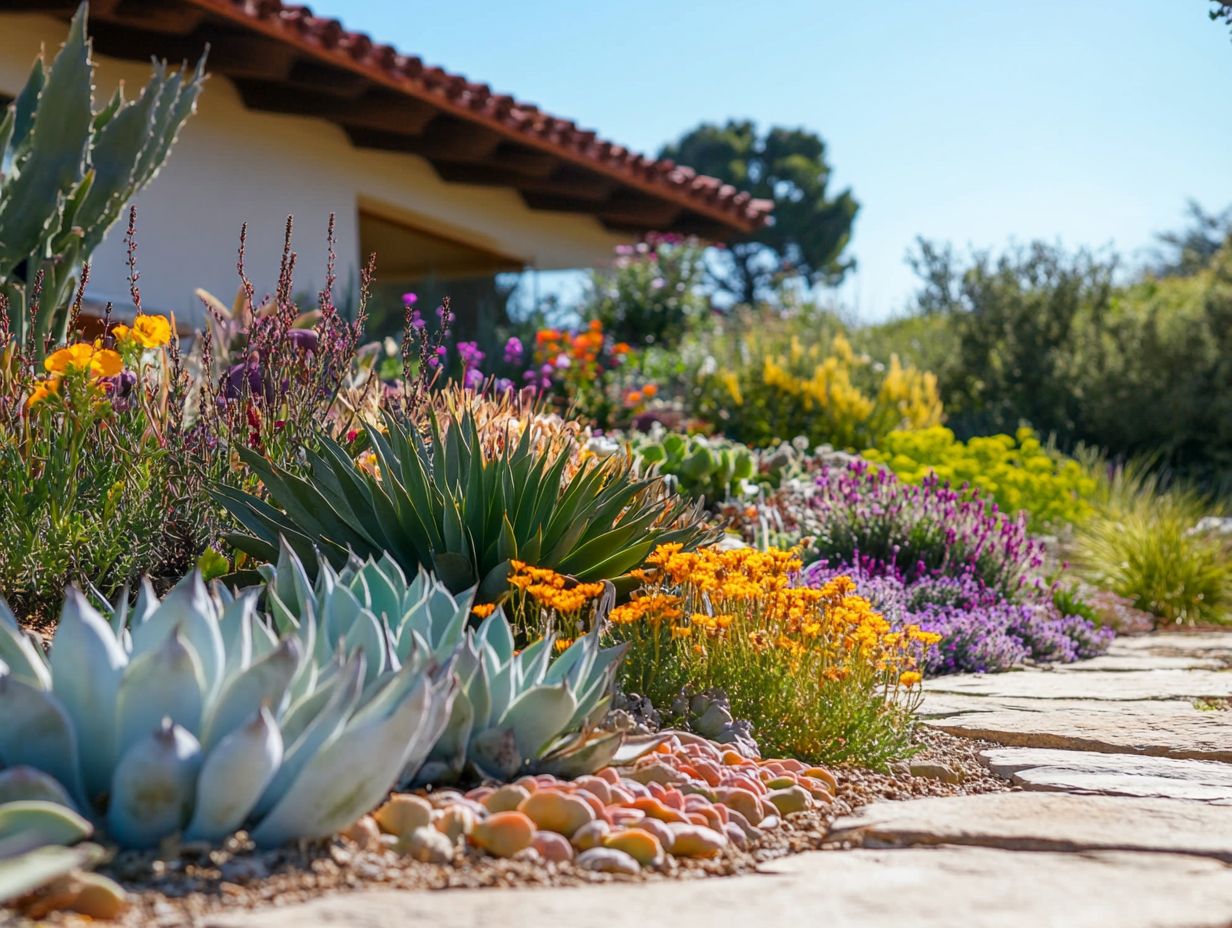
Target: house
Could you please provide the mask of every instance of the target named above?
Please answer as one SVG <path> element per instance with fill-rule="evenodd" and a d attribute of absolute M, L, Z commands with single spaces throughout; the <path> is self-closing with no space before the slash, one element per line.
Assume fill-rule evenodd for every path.
<path fill-rule="evenodd" d="M 680 232 L 718 241 L 756 228 L 768 220 L 770 204 L 680 165 L 639 155 L 551 114 L 348 30 L 340 22 L 276 0 L 92 0 L 89 23 L 100 74 L 95 98 L 105 98 L 119 81 L 140 88 L 148 75 L 150 57 L 192 61 L 209 45 L 207 89 L 162 173 L 139 198 L 138 256 L 144 302 L 153 309 L 176 311 L 181 322 L 200 320 L 199 286 L 228 299 L 236 290 L 235 254 L 241 222 L 250 224 L 247 266 L 259 290 L 273 289 L 286 215 L 296 219 L 297 290 L 321 286 L 327 216 L 337 214 L 338 281 L 354 283 L 364 255 L 377 253 L 379 278 L 387 285 L 412 288 L 428 280 L 455 284 L 512 270 L 591 267 L 607 261 L 615 245 L 647 231 Z M 11 97 L 22 86 L 40 45 L 55 53 L 78 0 L 0 0 L 0 97 Z M 89 296 L 124 304 L 128 294 L 122 230 L 116 227 L 95 256 Z"/>

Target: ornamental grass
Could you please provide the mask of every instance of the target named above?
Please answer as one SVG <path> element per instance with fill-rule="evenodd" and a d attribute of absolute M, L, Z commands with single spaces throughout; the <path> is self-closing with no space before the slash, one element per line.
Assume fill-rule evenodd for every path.
<path fill-rule="evenodd" d="M 644 585 L 631 601 L 611 611 L 612 636 L 629 643 L 622 679 L 625 690 L 647 696 L 662 707 L 682 692 L 724 690 L 736 717 L 754 720 L 756 739 L 767 756 L 783 754 L 814 762 L 854 761 L 878 768 L 909 753 L 913 711 L 918 707 L 921 659 L 940 637 L 910 626 L 897 631 L 856 592 L 852 580 L 840 576 L 820 589 L 799 588 L 795 581 L 803 565 L 794 551 L 753 549 L 682 551 L 679 545 L 660 545 L 639 575 Z"/>

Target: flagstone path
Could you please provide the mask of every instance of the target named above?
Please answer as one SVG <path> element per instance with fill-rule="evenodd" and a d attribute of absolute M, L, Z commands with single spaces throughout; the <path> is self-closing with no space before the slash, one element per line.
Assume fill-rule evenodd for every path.
<path fill-rule="evenodd" d="M 1021 791 L 872 804 L 834 826 L 861 845 L 855 850 L 813 852 L 773 861 L 755 875 L 722 879 L 598 885 L 572 889 L 365 893 L 331 897 L 279 909 L 214 917 L 210 928 L 295 928 L 318 925 L 358 928 L 427 922 L 435 928 L 508 927 L 566 924 L 571 928 L 670 924 L 675 928 L 817 923 L 833 928 L 985 928 L 1230 928 L 1232 924 L 1232 633 L 1196 635 L 1167 634 L 1117 641 L 1107 656 L 1075 666 L 984 676 L 954 676 L 930 682 L 922 712 L 927 724 L 953 734 L 995 742 L 981 757 L 993 772 L 1012 781 Z"/>

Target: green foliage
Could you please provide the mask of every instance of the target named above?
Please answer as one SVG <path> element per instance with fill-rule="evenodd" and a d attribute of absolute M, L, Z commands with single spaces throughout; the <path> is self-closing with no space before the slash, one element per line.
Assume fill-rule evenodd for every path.
<path fill-rule="evenodd" d="M 831 169 L 826 159 L 825 144 L 819 136 L 806 130 L 774 127 L 761 136 L 751 121 L 730 121 L 724 126 L 702 124 L 662 151 L 660 155 L 727 182 L 759 198 L 774 200 L 774 222 L 713 255 L 723 269 L 714 282 L 741 302 L 751 305 L 782 276 L 800 277 L 810 285 L 839 283 L 854 262 L 843 258 L 859 205 L 848 189 L 835 194 L 829 190 Z"/>
<path fill-rule="evenodd" d="M 708 308 L 708 302 L 698 291 L 705 272 L 703 249 L 693 243 L 655 239 L 618 250 L 613 269 L 593 271 L 579 311 L 584 320 L 599 320 L 605 333 L 616 340 L 637 346 L 656 345 L 671 347 L 677 344 L 689 329 Z"/>
<path fill-rule="evenodd" d="M 360 469 L 344 446 L 324 436 L 318 449 L 305 452 L 312 478 L 304 479 L 244 448 L 240 453 L 265 486 L 270 503 L 227 487 L 218 488 L 219 499 L 247 531 L 228 538 L 237 548 L 263 561 L 275 561 L 282 536 L 306 563 L 314 563 L 316 549 L 339 570 L 352 555 L 379 558 L 385 551 L 406 571 L 428 568 L 455 594 L 478 584 L 478 599 L 490 603 L 505 594 L 511 559 L 561 571 L 582 580 L 623 580 L 658 544 L 677 541 L 693 547 L 710 537 L 699 508 L 662 494 L 658 479 L 636 479 L 629 464 L 609 459 L 566 476 L 571 456 L 533 447 L 529 428 L 517 439 L 508 433 L 499 452 L 486 453 L 474 416 L 468 411 L 444 427 L 434 415 L 427 440 L 387 415 L 385 435 L 373 431 L 374 469 Z"/>
<path fill-rule="evenodd" d="M 13 344 L 0 345 L 0 513 L 0 592 L 25 619 L 51 619 L 68 583 L 89 584 L 109 595 L 144 572 L 161 578 L 176 575 L 191 564 L 204 540 L 206 499 L 182 455 L 176 455 L 180 435 L 176 427 L 182 414 L 165 354 L 145 355 L 107 384 L 78 371 L 56 379 L 57 387 L 33 406 L 28 400 L 53 379 L 36 380 L 35 373 L 43 370 Z"/>
<path fill-rule="evenodd" d="M 992 498 L 1001 510 L 1013 516 L 1025 510 L 1033 530 L 1082 521 L 1092 512 L 1089 500 L 1098 492 L 1098 481 L 1077 461 L 1044 446 L 1030 428 L 1021 428 L 1013 436 L 1003 434 L 958 441 L 950 429 L 936 425 L 926 429 L 892 432 L 882 438 L 877 448 L 865 452 L 864 457 L 890 468 L 904 481 L 918 484 L 930 471 L 956 489 L 968 484 L 976 494 Z"/>
<path fill-rule="evenodd" d="M 745 445 L 716 438 L 675 433 L 635 438 L 633 445 L 635 455 L 642 464 L 656 467 L 656 472 L 673 477 L 676 491 L 691 499 L 702 499 L 712 504 L 740 494 L 743 484 L 760 477 L 757 454 Z"/>
<path fill-rule="evenodd" d="M 32 766 L 62 784 L 77 808 L 104 822 L 109 837 L 124 847 L 155 847 L 164 839 L 182 833 L 186 840 L 217 841 L 246 825 L 258 846 L 329 836 L 372 808 L 392 786 L 414 776 L 449 715 L 448 686 L 423 652 L 366 685 L 364 654 L 336 654 L 320 665 L 294 634 L 280 640 L 255 616 L 256 592 L 232 598 L 219 589 L 208 593 L 198 574 L 189 576 L 160 602 L 146 585 L 131 608 L 123 598 L 105 619 L 74 589 L 68 593 L 48 657 L 31 645 L 0 599 L 0 703 L 0 754 L 7 764 Z M 312 639 L 316 618 L 310 613 L 299 617 Z"/>
<path fill-rule="evenodd" d="M 1158 473 L 1140 463 L 1113 469 L 1095 515 L 1078 526 L 1072 545 L 1072 560 L 1078 572 L 1093 584 L 1131 600 L 1135 607 L 1154 614 L 1162 624 L 1224 622 L 1232 618 L 1232 541 L 1216 531 L 1203 531 L 1198 525 L 1211 511 L 1209 500 L 1184 484 L 1168 485 Z"/>
<path fill-rule="evenodd" d="M 120 89 L 101 111 L 93 110 L 94 68 L 86 35 L 87 6 L 83 3 L 74 16 L 67 39 L 49 69 L 39 56 L 26 84 L 0 121 L 0 251 L 0 294 L 9 302 L 17 342 L 40 346 L 47 336 L 57 343 L 67 337 L 68 308 L 78 273 L 131 198 L 155 177 L 168 155 L 182 125 L 192 113 L 204 79 L 204 57 L 192 73 L 168 73 L 165 63 L 155 65 L 150 81 L 135 100 L 126 102 Z M 41 288 L 38 313 L 34 297 Z"/>
<path fill-rule="evenodd" d="M 941 344 L 954 344 L 936 369 L 950 427 L 960 436 L 1014 432 L 1024 421 L 1068 450 L 1082 444 L 1100 447 L 1119 458 L 1152 455 L 1179 472 L 1217 487 L 1232 469 L 1232 320 L 1232 245 L 1224 245 L 1194 274 L 1145 279 L 1126 286 L 1114 286 L 1115 261 L 1038 243 L 997 256 L 979 252 L 962 262 L 951 250 L 923 244 L 915 264 L 925 283 L 916 301 L 931 334 L 934 324 L 947 331 Z M 876 332 L 879 351 L 900 350 L 908 357 L 919 357 L 916 350 L 897 341 L 897 336 L 913 337 L 909 328 Z M 1188 266 L 1202 248 L 1191 243 L 1176 260 Z"/>

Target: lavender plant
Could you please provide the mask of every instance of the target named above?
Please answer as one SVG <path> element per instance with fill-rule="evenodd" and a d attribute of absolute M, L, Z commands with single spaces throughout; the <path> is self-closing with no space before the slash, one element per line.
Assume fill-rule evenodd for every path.
<path fill-rule="evenodd" d="M 988 588 L 1011 600 L 1021 600 L 1043 589 L 1044 545 L 1028 535 L 1025 517 L 1009 518 L 991 501 L 966 499 L 931 474 L 916 485 L 907 485 L 890 472 L 858 459 L 822 467 L 811 488 L 800 521 L 803 534 L 812 536 L 810 548 L 815 558 L 835 563 L 857 563 L 862 556 L 892 566 L 912 580 L 936 574 L 960 577 L 968 573 Z"/>

